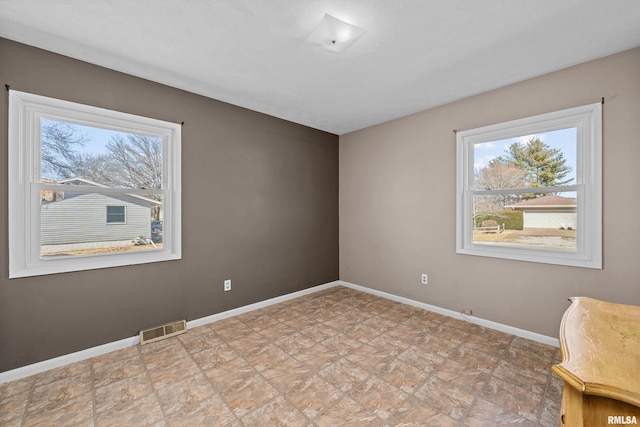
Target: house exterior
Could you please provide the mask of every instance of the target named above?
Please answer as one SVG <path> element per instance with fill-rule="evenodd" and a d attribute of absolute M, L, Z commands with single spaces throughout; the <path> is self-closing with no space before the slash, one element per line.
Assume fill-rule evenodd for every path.
<path fill-rule="evenodd" d="M 56 193 L 54 198 L 44 192 L 41 197 L 41 253 L 45 254 L 62 250 L 79 250 L 130 245 L 137 236 L 151 237 L 151 208 L 162 204 L 155 200 L 135 195 L 121 195 L 65 191 Z M 86 185 L 105 186 L 82 179 L 75 179 L 60 182 L 66 184 L 79 183 Z"/>
<path fill-rule="evenodd" d="M 505 206 L 505 209 L 520 210 L 523 212 L 523 224 L 524 228 L 551 228 L 555 229 L 562 228 L 568 228 L 575 229 L 577 222 L 577 207 L 575 198 L 570 198 L 553 195 L 547 195 L 542 197 L 527 200 L 511 205 Z"/>

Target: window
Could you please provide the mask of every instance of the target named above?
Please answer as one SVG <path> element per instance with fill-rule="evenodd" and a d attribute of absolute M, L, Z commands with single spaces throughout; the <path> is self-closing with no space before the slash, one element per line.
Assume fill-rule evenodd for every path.
<path fill-rule="evenodd" d="M 470 130 L 457 132 L 457 216 L 456 245 L 457 253 L 591 268 L 602 268 L 602 119 L 601 104 L 598 103 Z"/>
<path fill-rule="evenodd" d="M 177 124 L 11 90 L 9 96 L 9 274 L 11 278 L 181 259 L 181 210 L 180 201 L 181 127 Z"/>
<path fill-rule="evenodd" d="M 126 222 L 125 206 L 106 206 L 106 224 L 125 224 Z"/>

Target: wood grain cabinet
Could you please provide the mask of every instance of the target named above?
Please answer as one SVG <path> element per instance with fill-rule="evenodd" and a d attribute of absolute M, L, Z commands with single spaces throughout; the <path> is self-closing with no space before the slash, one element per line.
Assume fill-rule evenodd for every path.
<path fill-rule="evenodd" d="M 560 344 L 563 358 L 562 362 L 551 369 L 564 380 L 564 386 L 560 426 L 579 426 L 640 425 L 640 307 L 606 302 L 584 297 L 570 298 L 572 303 L 565 313 L 560 327 Z"/>

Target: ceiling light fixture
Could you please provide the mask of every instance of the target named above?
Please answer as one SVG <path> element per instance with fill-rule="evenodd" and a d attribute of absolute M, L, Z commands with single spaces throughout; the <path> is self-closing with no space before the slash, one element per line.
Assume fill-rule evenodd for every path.
<path fill-rule="evenodd" d="M 336 52 L 340 52 L 344 49 L 351 43 L 364 33 L 364 29 L 360 27 L 347 23 L 326 13 L 323 18 L 315 29 L 306 40 L 309 42 L 318 45 L 328 50 Z"/>

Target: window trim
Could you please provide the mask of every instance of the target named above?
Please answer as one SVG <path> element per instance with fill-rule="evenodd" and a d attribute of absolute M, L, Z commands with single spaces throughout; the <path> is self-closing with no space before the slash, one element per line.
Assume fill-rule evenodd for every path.
<path fill-rule="evenodd" d="M 112 225 L 126 225 L 127 223 L 127 211 L 126 206 L 122 205 L 106 205 L 105 207 L 106 213 L 106 217 L 105 224 Z M 123 220 L 121 221 L 109 221 L 109 208 L 122 208 L 123 212 L 122 211 Z"/>
<path fill-rule="evenodd" d="M 602 269 L 602 103 L 595 103 L 464 131 L 456 132 L 456 155 L 457 165 L 456 188 L 456 253 L 560 265 Z M 575 185 L 557 187 L 577 192 L 577 253 L 569 253 L 550 250 L 521 248 L 473 243 L 472 236 L 474 165 L 473 148 L 475 144 L 562 129 L 577 126 L 577 145 L 576 180 Z"/>
<path fill-rule="evenodd" d="M 181 259 L 181 125 L 169 122 L 14 90 L 9 90 L 9 99 L 8 172 L 9 178 L 9 278 L 16 278 L 156 262 Z M 154 250 L 78 256 L 56 257 L 52 259 L 42 259 L 40 255 L 40 192 L 44 187 L 40 180 L 40 117 L 125 132 L 143 134 L 163 138 L 163 182 L 161 190 L 147 190 L 127 189 L 126 194 L 162 194 L 164 208 L 163 231 L 163 248 Z M 101 188 L 93 186 L 77 185 L 74 190 L 109 194 L 120 193 L 123 189 Z M 55 184 L 46 188 L 57 188 Z"/>

